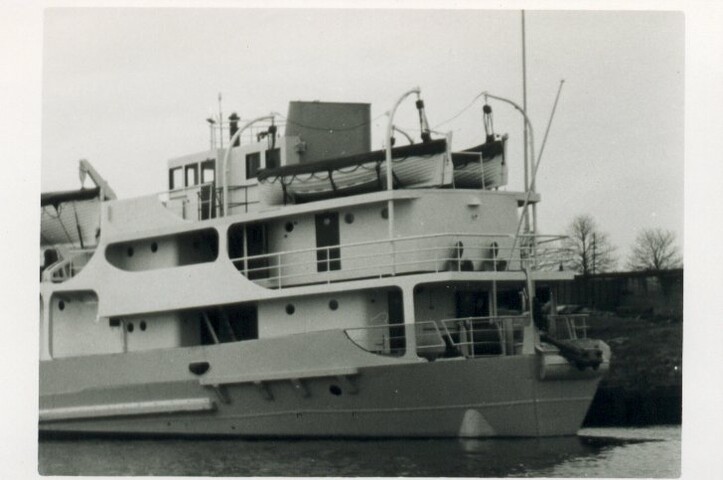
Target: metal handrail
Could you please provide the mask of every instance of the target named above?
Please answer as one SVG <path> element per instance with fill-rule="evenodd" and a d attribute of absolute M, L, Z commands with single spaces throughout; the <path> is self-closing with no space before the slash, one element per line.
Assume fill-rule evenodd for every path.
<path fill-rule="evenodd" d="M 515 355 L 521 349 L 523 328 L 529 320 L 529 315 L 508 315 L 501 316 L 453 318 L 438 320 L 444 330 L 444 334 L 450 345 L 460 355 L 471 358 L 486 356 Z M 451 326 L 457 326 L 456 331 L 450 331 Z M 521 340 L 515 342 L 515 333 Z M 489 339 L 490 332 L 495 338 Z"/>
<path fill-rule="evenodd" d="M 514 253 L 510 247 L 497 245 L 491 255 L 478 251 L 493 248 L 489 245 L 476 243 L 471 246 L 463 246 L 467 255 L 460 255 L 457 250 L 458 246 L 454 241 L 463 238 L 492 239 L 511 238 L 510 235 L 496 234 L 443 233 L 400 237 L 391 241 L 387 239 L 357 242 L 330 246 L 292 250 L 230 259 L 235 265 L 243 263 L 242 271 L 247 277 L 251 273 L 268 272 L 263 277 L 254 279 L 269 282 L 275 282 L 279 289 L 283 287 L 282 281 L 298 277 L 305 277 L 311 274 L 332 272 L 333 263 L 342 261 L 346 263 L 364 260 L 378 260 L 360 266 L 344 267 L 343 272 L 348 273 L 388 267 L 406 267 L 416 265 L 435 272 L 446 271 L 466 271 L 465 264 L 469 262 L 489 262 L 493 271 L 505 271 L 508 266 L 503 264 L 502 256 L 509 250 L 512 257 Z M 397 244 L 422 240 L 433 240 L 441 238 L 451 239 L 445 245 L 415 246 L 395 252 L 393 266 L 385 254 L 380 254 L 378 249 L 372 253 L 346 254 L 342 257 L 331 254 L 343 249 L 348 251 L 358 247 L 384 245 L 393 243 Z M 532 257 L 527 250 L 530 246 L 520 245 L 514 250 L 520 252 L 520 263 Z M 323 260 L 316 255 L 312 259 L 284 261 L 285 257 L 318 254 L 324 251 Z M 292 273 L 287 269 L 306 266 L 311 267 L 308 271 Z M 397 258 L 416 253 L 420 258 L 401 261 Z M 565 237 L 556 236 L 542 236 L 556 241 Z M 317 272 L 318 265 L 326 265 L 325 272 Z M 251 262 L 262 262 L 261 266 L 247 267 Z M 373 276 L 389 274 L 385 271 L 376 271 Z M 331 276 L 327 275 L 326 281 L 331 282 Z"/>
<path fill-rule="evenodd" d="M 209 219 L 221 217 L 223 188 L 215 186 L 215 181 L 211 181 L 164 191 L 155 194 L 163 203 L 167 209 L 174 202 L 183 202 L 184 204 L 190 202 L 189 192 L 196 195 L 197 211 L 196 221 L 204 219 L 201 212 L 205 205 L 209 207 Z M 238 202 L 227 202 L 230 207 L 242 206 L 249 207 L 247 206 L 261 203 L 261 200 L 248 200 L 248 192 L 250 188 L 255 187 L 255 185 L 230 185 L 227 187 L 229 191 L 240 190 L 244 190 L 246 201 Z M 213 193 L 209 199 L 205 200 L 201 198 L 203 188 L 210 188 Z M 184 205 L 182 215 L 185 219 L 186 208 Z M 215 210 L 211 207 L 216 206 Z M 182 193 L 186 193 L 185 197 Z"/>
<path fill-rule="evenodd" d="M 42 281 L 50 281 L 54 283 L 61 283 L 73 277 L 79 273 L 96 250 L 94 249 L 79 249 L 71 251 L 69 255 L 60 259 L 46 268 L 43 272 L 42 277 Z M 84 264 L 80 265 L 80 259 L 84 260 Z"/>
<path fill-rule="evenodd" d="M 395 324 L 369 325 L 361 327 L 347 328 L 343 330 L 347 337 L 360 348 L 368 352 L 384 355 L 397 356 L 403 354 L 406 350 L 406 326 L 415 327 L 416 346 L 417 352 L 435 351 L 445 348 L 445 344 L 438 326 L 434 321 L 424 321 L 411 324 L 399 323 Z M 375 338 L 363 340 L 361 333 L 382 330 L 381 335 Z M 392 334 L 392 329 L 401 329 L 401 334 Z M 403 343 L 403 346 L 392 346 L 396 343 Z M 427 330 L 423 327 L 433 327 Z M 430 337 L 432 341 L 425 341 Z"/>
<path fill-rule="evenodd" d="M 547 316 L 549 328 L 556 339 L 570 340 L 587 338 L 588 327 L 587 322 L 589 315 L 585 314 L 556 314 Z M 564 331 L 560 330 L 560 322 Z"/>
<path fill-rule="evenodd" d="M 325 249 L 339 249 L 351 247 L 372 245 L 374 244 L 409 241 L 424 239 L 452 237 L 491 238 L 506 238 L 513 239 L 515 235 L 509 234 L 471 233 L 465 232 L 458 232 L 456 233 L 445 233 L 418 235 L 403 237 L 397 237 L 391 240 L 389 239 L 364 241 L 321 247 L 314 247 L 263 254 L 247 257 L 242 257 L 232 258 L 231 261 L 241 260 L 244 258 L 251 259 L 270 258 L 280 255 L 304 253 L 317 251 Z M 526 234 L 520 236 L 527 237 L 549 238 L 552 240 L 563 240 L 566 236 L 554 235 L 540 235 Z M 454 248 L 454 245 L 450 246 L 446 246 L 443 248 Z M 498 254 L 497 258 L 502 260 Z M 465 251 L 468 247 L 464 246 Z"/>

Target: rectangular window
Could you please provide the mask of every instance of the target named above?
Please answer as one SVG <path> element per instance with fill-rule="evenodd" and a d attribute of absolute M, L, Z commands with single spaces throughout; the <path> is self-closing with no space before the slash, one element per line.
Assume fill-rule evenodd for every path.
<path fill-rule="evenodd" d="M 266 155 L 265 157 L 266 161 L 265 168 L 270 169 L 278 168 L 280 165 L 280 148 L 273 148 L 275 149 L 270 149 L 266 151 Z"/>
<path fill-rule="evenodd" d="M 215 160 L 205 160 L 201 165 L 201 183 L 207 183 L 214 182 L 215 178 Z"/>
<path fill-rule="evenodd" d="M 185 168 L 186 187 L 194 186 L 198 184 L 198 169 L 197 165 L 187 165 Z"/>
<path fill-rule="evenodd" d="M 177 167 L 169 170 L 169 190 L 174 190 L 183 187 L 183 172 L 182 167 Z"/>
<path fill-rule="evenodd" d="M 246 154 L 246 179 L 256 178 L 258 171 L 260 167 L 260 152 L 255 152 L 257 153 Z"/>

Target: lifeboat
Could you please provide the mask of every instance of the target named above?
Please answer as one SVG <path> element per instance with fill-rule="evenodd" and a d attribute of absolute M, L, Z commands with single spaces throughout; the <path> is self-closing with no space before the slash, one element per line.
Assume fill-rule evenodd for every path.
<path fill-rule="evenodd" d="M 292 203 L 299 203 L 386 189 L 386 150 L 378 150 L 370 152 L 344 157 L 259 171 L 258 178 L 261 201 L 270 205 Z M 393 184 L 395 188 L 419 188 L 444 186 L 452 183 L 451 163 L 449 159 L 447 144 L 445 138 L 424 143 L 403 146 L 392 149 L 392 166 Z"/>
<path fill-rule="evenodd" d="M 452 159 L 454 171 L 454 183 L 456 188 L 493 189 L 507 184 L 507 167 L 505 159 L 505 154 L 507 135 L 502 136 L 496 135 L 494 138 L 481 145 L 459 152 L 452 153 Z"/>

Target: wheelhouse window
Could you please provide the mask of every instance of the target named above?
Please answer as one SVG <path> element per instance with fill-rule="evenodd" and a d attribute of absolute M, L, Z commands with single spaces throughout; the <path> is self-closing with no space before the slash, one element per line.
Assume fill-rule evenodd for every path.
<path fill-rule="evenodd" d="M 198 169 L 197 165 L 187 165 L 185 168 L 185 173 L 186 187 L 194 186 L 198 184 Z"/>
<path fill-rule="evenodd" d="M 207 183 L 214 182 L 215 178 L 215 160 L 205 160 L 201 165 L 201 183 Z"/>
<path fill-rule="evenodd" d="M 183 172 L 182 167 L 177 167 L 169 170 L 169 190 L 173 190 L 178 189 L 183 187 Z"/>
<path fill-rule="evenodd" d="M 256 178 L 258 171 L 260 167 L 260 151 L 255 153 L 247 154 L 246 157 L 246 179 Z"/>

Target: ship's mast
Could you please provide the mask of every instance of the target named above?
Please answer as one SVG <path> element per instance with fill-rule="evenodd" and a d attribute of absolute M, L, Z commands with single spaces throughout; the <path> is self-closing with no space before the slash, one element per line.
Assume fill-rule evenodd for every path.
<path fill-rule="evenodd" d="M 220 144 L 220 149 L 223 149 L 223 124 L 222 103 L 222 95 L 220 91 L 218 94 L 219 118 L 219 126 L 220 134 L 219 132 Z"/>
<path fill-rule="evenodd" d="M 522 62 L 522 87 L 523 103 L 522 107 L 523 111 L 527 112 L 527 97 L 526 74 L 526 46 L 525 29 L 525 11 L 521 10 L 521 30 Z M 524 169 L 524 190 L 526 191 L 530 188 L 529 179 L 529 167 L 528 144 L 528 135 L 527 122 L 523 120 L 523 143 L 524 151 L 523 155 Z M 528 210 L 525 210 L 525 233 L 530 233 L 530 223 Z"/>

